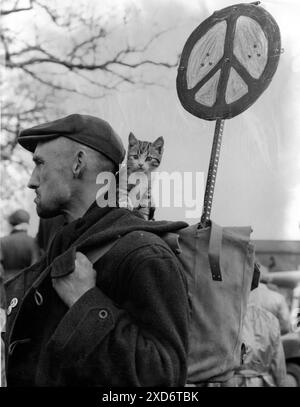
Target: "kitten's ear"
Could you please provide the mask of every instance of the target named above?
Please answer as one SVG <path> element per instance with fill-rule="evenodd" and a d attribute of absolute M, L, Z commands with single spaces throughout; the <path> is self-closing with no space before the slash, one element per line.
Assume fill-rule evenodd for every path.
<path fill-rule="evenodd" d="M 129 146 L 131 146 L 135 145 L 138 141 L 132 132 L 131 131 L 128 138 L 129 144 Z"/>
<path fill-rule="evenodd" d="M 158 138 L 152 143 L 154 147 L 160 151 L 160 153 L 164 145 L 164 141 L 163 137 L 160 137 Z"/>

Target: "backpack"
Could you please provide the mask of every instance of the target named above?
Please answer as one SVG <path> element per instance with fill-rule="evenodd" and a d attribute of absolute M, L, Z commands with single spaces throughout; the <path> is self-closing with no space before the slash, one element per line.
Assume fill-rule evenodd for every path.
<path fill-rule="evenodd" d="M 212 222 L 210 226 L 200 230 L 197 224 L 178 230 L 178 233 L 170 233 L 160 236 L 170 247 L 176 255 L 184 270 L 187 279 L 191 312 L 191 317 L 189 337 L 188 370 L 187 384 L 199 384 L 205 382 L 226 382 L 233 376 L 235 369 L 239 367 L 241 358 L 242 326 L 251 289 L 257 285 L 258 280 L 254 265 L 254 248 L 250 240 L 250 235 L 253 230 L 249 227 L 227 227 L 223 228 Z M 115 245 L 120 239 L 116 239 L 99 248 L 96 248 L 86 254 L 92 263 L 95 263 Z"/>

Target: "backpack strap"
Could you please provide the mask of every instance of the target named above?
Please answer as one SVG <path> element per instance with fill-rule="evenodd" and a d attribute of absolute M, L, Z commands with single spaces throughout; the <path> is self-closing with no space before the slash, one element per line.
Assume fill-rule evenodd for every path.
<path fill-rule="evenodd" d="M 101 258 L 111 249 L 112 249 L 115 244 L 119 241 L 119 237 L 117 238 L 112 240 L 105 244 L 100 247 L 96 247 L 96 248 L 90 250 L 86 253 L 85 254 L 88 258 L 92 264 L 94 264 Z"/>
<path fill-rule="evenodd" d="M 88 258 L 92 264 L 94 264 L 101 258 L 111 249 L 113 248 L 116 243 L 117 243 L 121 236 L 117 238 L 112 240 L 105 244 L 100 247 L 97 247 L 86 252 L 85 254 Z M 179 242 L 179 234 L 171 232 L 168 232 L 160 236 L 176 255 L 180 254 L 182 250 L 181 249 Z"/>
<path fill-rule="evenodd" d="M 208 253 L 210 268 L 211 268 L 212 278 L 215 281 L 222 281 L 221 269 L 220 264 L 220 258 L 222 247 L 222 238 L 223 234 L 222 227 L 218 225 L 211 221 L 211 232 L 209 242 Z"/>
<path fill-rule="evenodd" d="M 223 231 L 222 227 L 218 225 L 211 221 L 211 232 L 209 242 L 208 253 L 210 268 L 211 268 L 212 278 L 215 281 L 222 281 L 222 277 L 220 263 L 220 259 L 222 248 L 222 243 Z M 97 247 L 89 251 L 85 254 L 88 257 L 92 264 L 94 264 L 108 252 L 119 241 L 119 237 L 101 246 L 102 247 Z M 179 235 L 175 233 L 168 233 L 160 237 L 165 241 L 175 254 L 180 254 L 181 250 L 180 246 L 178 241 Z"/>
<path fill-rule="evenodd" d="M 209 243 L 208 254 L 211 271 L 213 280 L 218 281 L 222 281 L 222 278 L 220 264 L 220 259 L 222 244 L 222 227 L 218 225 L 211 221 L 211 233 Z M 85 254 L 91 262 L 93 265 L 108 252 L 118 242 L 119 238 L 116 238 L 101 246 L 90 250 Z M 178 254 L 181 252 L 180 246 L 178 240 L 179 235 L 174 233 L 167 233 L 162 237 L 175 253 Z"/>

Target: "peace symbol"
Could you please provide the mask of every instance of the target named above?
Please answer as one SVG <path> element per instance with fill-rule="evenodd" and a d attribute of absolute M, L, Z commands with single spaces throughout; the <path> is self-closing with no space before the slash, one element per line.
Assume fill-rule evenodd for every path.
<path fill-rule="evenodd" d="M 197 27 L 189 37 L 183 49 L 177 76 L 177 90 L 179 98 L 184 108 L 195 116 L 208 120 L 225 119 L 231 118 L 241 113 L 254 103 L 268 86 L 277 68 L 281 50 L 280 33 L 277 23 L 266 10 L 254 4 L 239 4 L 217 11 Z"/>

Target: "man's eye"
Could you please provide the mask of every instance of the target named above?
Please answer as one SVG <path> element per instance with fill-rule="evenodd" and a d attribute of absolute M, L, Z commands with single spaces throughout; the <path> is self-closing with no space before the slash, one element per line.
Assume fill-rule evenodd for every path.
<path fill-rule="evenodd" d="M 38 167 L 39 167 L 44 164 L 44 161 L 42 160 L 35 160 L 35 166 Z"/>

